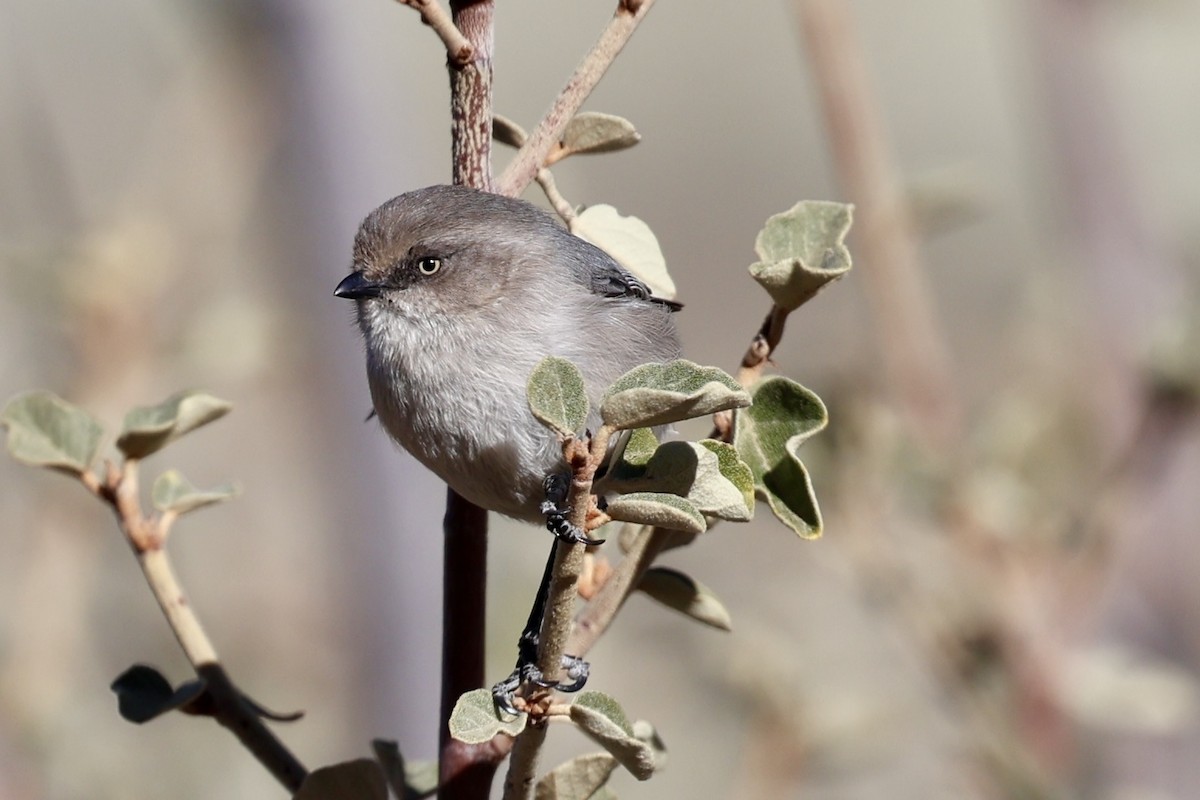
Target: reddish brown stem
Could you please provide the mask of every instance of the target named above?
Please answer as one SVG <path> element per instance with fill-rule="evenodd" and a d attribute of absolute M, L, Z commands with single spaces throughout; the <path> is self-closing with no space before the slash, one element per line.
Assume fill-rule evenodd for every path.
<path fill-rule="evenodd" d="M 500 741 L 472 747 L 452 740 L 446 723 L 459 695 L 484 685 L 487 539 L 487 513 L 448 489 L 444 531 L 442 674 L 439 739 L 439 800 L 487 800 L 495 771 L 510 747 Z M 451 3 L 452 21 L 471 46 L 471 59 L 464 64 L 450 58 L 453 183 L 490 191 L 492 185 L 490 159 L 492 117 L 491 98 L 494 6 L 492 0 L 456 0 Z"/>

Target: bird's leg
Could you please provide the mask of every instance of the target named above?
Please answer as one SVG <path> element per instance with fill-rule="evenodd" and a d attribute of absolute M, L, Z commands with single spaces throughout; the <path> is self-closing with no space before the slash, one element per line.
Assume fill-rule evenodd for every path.
<path fill-rule="evenodd" d="M 506 678 L 493 686 L 492 692 L 496 709 L 514 717 L 518 712 L 513 703 L 516 692 L 523 685 L 528 683 L 545 688 L 551 688 L 566 692 L 576 692 L 585 685 L 590 669 L 589 663 L 575 656 L 563 654 L 561 665 L 568 682 L 547 681 L 537 665 L 539 637 L 550 589 L 557 545 L 557 539 L 552 546 L 533 606 L 518 642 L 518 658 L 513 672 Z"/>
<path fill-rule="evenodd" d="M 556 473 L 547 476 L 543 482 L 546 498 L 539 507 L 546 520 L 546 527 L 556 538 L 569 544 L 582 543 L 589 546 L 595 546 L 603 544 L 605 540 L 588 538 L 582 530 L 570 523 L 568 511 L 563 508 L 570 485 L 570 476 L 560 473 Z"/>

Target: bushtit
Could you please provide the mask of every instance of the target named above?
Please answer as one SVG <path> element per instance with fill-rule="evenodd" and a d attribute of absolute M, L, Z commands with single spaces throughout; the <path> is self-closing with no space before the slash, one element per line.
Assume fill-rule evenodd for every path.
<path fill-rule="evenodd" d="M 674 359 L 680 352 L 671 312 L 679 305 L 652 296 L 648 288 L 599 248 L 567 232 L 553 217 L 524 201 L 458 186 L 432 186 L 395 197 L 372 212 L 361 225 L 353 247 L 354 271 L 337 285 L 335 295 L 356 300 L 358 322 L 364 337 L 371 397 L 380 422 L 395 440 L 466 499 L 484 508 L 527 521 L 540 521 L 547 477 L 566 472 L 559 442 L 529 413 L 526 384 L 537 362 L 550 354 L 568 359 L 581 369 L 593 410 L 587 426 L 595 430 L 600 395 L 618 377 L 638 364 Z"/>
<path fill-rule="evenodd" d="M 531 415 L 526 396 L 527 381 L 538 362 L 550 354 L 568 359 L 581 370 L 592 409 L 587 425 L 596 429 L 600 396 L 616 378 L 639 364 L 677 358 L 679 346 L 671 313 L 679 304 L 652 297 L 648 288 L 602 250 L 564 230 L 550 215 L 523 201 L 462 187 L 433 186 L 396 197 L 372 212 L 362 224 L 354 243 L 354 271 L 337 285 L 335 295 L 356 300 L 359 325 L 365 339 L 368 379 L 375 411 L 388 434 L 462 496 L 481 507 L 523 520 L 542 520 L 562 540 L 591 542 L 568 523 L 559 504 L 565 494 L 567 468 L 557 438 Z M 588 676 L 588 663 L 564 655 L 565 682 L 545 681 L 536 666 L 538 634 L 551 578 L 553 551 L 519 645 L 516 670 L 492 689 L 498 709 L 514 714 L 513 695 L 524 681 L 572 692 L 582 687 Z"/>

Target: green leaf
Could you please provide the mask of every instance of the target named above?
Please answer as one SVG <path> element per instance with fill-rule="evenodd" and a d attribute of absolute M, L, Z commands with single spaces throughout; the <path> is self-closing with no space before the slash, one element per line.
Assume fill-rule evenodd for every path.
<path fill-rule="evenodd" d="M 388 800 L 387 787 L 381 765 L 367 757 L 313 770 L 304 780 L 299 791 L 293 796 L 294 800 Z"/>
<path fill-rule="evenodd" d="M 571 119 L 564 130 L 561 140 L 562 147 L 566 151 L 561 157 L 572 154 L 597 153 L 616 151 L 628 148 L 637 144 L 642 139 L 631 122 L 619 116 L 596 112 L 581 112 Z"/>
<path fill-rule="evenodd" d="M 129 458 L 143 458 L 155 452 L 183 435 L 223 416 L 231 410 L 231 404 L 205 393 L 194 391 L 182 391 L 155 406 L 134 408 L 126 415 L 122 431 L 117 441 L 117 447 Z"/>
<path fill-rule="evenodd" d="M 582 692 L 570 707 L 570 716 L 583 732 L 603 747 L 639 780 L 647 780 L 656 768 L 653 750 L 648 744 L 634 737 L 632 727 L 620 706 L 613 698 L 598 692 Z"/>
<path fill-rule="evenodd" d="M 637 467 L 644 467 L 659 447 L 659 441 L 650 428 L 635 428 L 630 433 L 629 439 L 622 454 L 622 462 L 626 465 Z"/>
<path fill-rule="evenodd" d="M 532 413 L 538 420 L 561 436 L 568 437 L 575 435 L 583 426 L 589 410 L 589 405 L 582 374 L 576 366 L 566 359 L 550 356 L 539 362 L 530 376 L 527 386 L 528 401 Z"/>
<path fill-rule="evenodd" d="M 172 710 L 183 710 L 206 692 L 206 684 L 200 680 L 194 680 L 183 683 L 176 690 L 158 670 L 145 665 L 133 665 L 112 682 L 110 688 L 118 697 L 118 712 L 124 719 L 137 724 L 142 724 Z"/>
<path fill-rule="evenodd" d="M 647 224 L 634 216 L 621 216 L 612 205 L 600 204 L 586 208 L 568 222 L 570 232 L 602 249 L 622 266 L 645 283 L 656 297 L 673 300 L 677 289 L 668 272 L 666 262 L 656 237 Z"/>
<path fill-rule="evenodd" d="M 99 422 L 86 412 L 70 404 L 48 391 L 34 391 L 14 397 L 0 413 L 0 423 L 7 431 L 7 446 L 11 455 L 18 460 L 29 465 L 49 468 L 79 477 L 87 470 L 95 459 L 104 430 Z"/>
<path fill-rule="evenodd" d="M 752 518 L 754 509 L 754 475 L 748 464 L 745 463 L 732 445 L 711 439 L 705 439 L 697 443 L 717 456 L 717 466 L 720 474 L 742 493 L 742 499 Z M 723 517 L 728 520 L 732 517 Z"/>
<path fill-rule="evenodd" d="M 606 511 L 614 520 L 650 525 L 697 534 L 705 531 L 707 526 L 704 516 L 688 499 L 671 494 L 648 492 L 634 492 L 616 497 L 608 503 Z"/>
<path fill-rule="evenodd" d="M 754 484 L 752 471 L 740 458 L 731 445 L 711 440 L 699 442 L 672 441 L 660 446 L 643 466 L 632 465 L 625 460 L 619 461 L 604 479 L 600 490 L 607 492 L 665 492 L 687 498 L 702 514 L 732 521 L 747 521 L 753 516 Z"/>
<path fill-rule="evenodd" d="M 799 447 L 810 437 L 825 427 L 828 419 L 825 407 L 817 396 L 799 384 L 781 376 L 771 376 L 753 387 L 754 406 L 736 414 L 734 443 L 738 453 L 753 472 L 757 496 L 764 498 L 779 519 L 803 538 L 818 538 L 822 532 L 822 520 L 808 474 L 797 454 Z"/>
<path fill-rule="evenodd" d="M 237 494 L 237 488 L 231 485 L 224 485 L 208 490 L 200 490 L 195 487 L 177 470 L 171 469 L 159 476 L 153 484 L 151 495 L 153 505 L 160 511 L 181 514 L 231 498 Z"/>
<path fill-rule="evenodd" d="M 401 800 L 419 800 L 431 796 L 436 792 L 438 781 L 437 761 L 421 761 L 407 762 L 402 755 L 395 740 L 374 739 L 371 743 L 376 758 L 382 768 L 388 785 L 394 795 Z"/>
<path fill-rule="evenodd" d="M 722 603 L 707 587 L 683 573 L 673 569 L 662 567 L 651 567 L 644 574 L 637 588 L 659 602 L 709 626 L 727 631 L 731 630 L 731 617 Z"/>
<path fill-rule="evenodd" d="M 527 714 L 520 714 L 514 719 L 503 719 L 498 715 L 492 693 L 487 689 L 481 688 L 462 694 L 456 703 L 449 721 L 449 730 L 453 738 L 467 744 L 481 744 L 489 741 L 497 734 L 502 732 L 515 736 L 523 730 L 527 721 Z"/>
<path fill-rule="evenodd" d="M 579 756 L 557 767 L 538 781 L 535 790 L 535 800 L 591 800 L 597 791 L 603 787 L 617 766 L 617 761 L 607 753 L 594 753 Z"/>
<path fill-rule="evenodd" d="M 702 416 L 718 411 L 747 406 L 751 401 L 750 395 L 729 375 L 714 367 L 704 367 L 686 360 L 681 359 L 670 362 L 646 364 L 629 371 L 610 386 L 603 397 L 600 413 L 605 423 L 619 429 L 650 427 Z"/>
<path fill-rule="evenodd" d="M 757 237 L 755 248 L 760 260 L 750 267 L 750 273 L 771 296 L 775 304 L 789 311 L 794 310 L 814 296 L 821 288 L 845 274 L 851 267 L 850 254 L 843 242 L 851 225 L 853 207 L 845 204 L 819 201 L 802 201 L 788 211 L 769 218 Z"/>
<path fill-rule="evenodd" d="M 526 132 L 515 122 L 499 114 L 493 114 L 492 136 L 494 140 L 515 148 L 521 147 L 527 138 Z"/>

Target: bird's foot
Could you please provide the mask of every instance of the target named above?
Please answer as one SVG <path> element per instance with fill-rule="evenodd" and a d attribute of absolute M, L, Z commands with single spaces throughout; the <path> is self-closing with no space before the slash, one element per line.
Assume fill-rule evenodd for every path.
<path fill-rule="evenodd" d="M 516 716 L 519 712 L 514 703 L 519 690 L 525 685 L 570 693 L 579 691 L 586 684 L 590 671 L 590 664 L 579 657 L 563 654 L 561 664 L 566 681 L 547 680 L 535 662 L 519 662 L 514 670 L 509 676 L 492 687 L 492 693 L 496 709 L 507 716 Z"/>
<path fill-rule="evenodd" d="M 556 538 L 568 544 L 582 543 L 589 546 L 597 546 L 603 544 L 605 540 L 588 538 L 584 531 L 570 522 L 567 512 L 562 508 L 567 496 L 569 487 L 569 477 L 562 474 L 553 474 L 546 477 L 544 484 L 546 499 L 539 507 L 546 520 L 546 527 Z"/>

